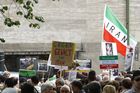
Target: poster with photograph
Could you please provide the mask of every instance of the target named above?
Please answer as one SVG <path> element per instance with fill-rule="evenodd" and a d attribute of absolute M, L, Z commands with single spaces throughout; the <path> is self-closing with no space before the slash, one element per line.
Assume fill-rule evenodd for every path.
<path fill-rule="evenodd" d="M 68 80 L 71 81 L 76 80 L 77 75 L 77 71 L 74 70 L 69 72 Z"/>
<path fill-rule="evenodd" d="M 132 71 L 133 66 L 134 54 L 134 49 L 132 48 L 127 48 L 127 50 L 125 60 L 125 69 L 127 72 Z"/>
<path fill-rule="evenodd" d="M 82 69 L 86 70 L 90 70 L 92 65 L 91 63 L 92 63 L 90 59 L 78 59 L 74 60 L 74 62 L 79 64 L 79 66 L 75 69 L 84 70 Z"/>
<path fill-rule="evenodd" d="M 36 62 L 37 58 L 30 57 L 26 57 L 24 58 L 20 58 L 20 69 L 33 70 L 35 70 L 36 66 Z"/>
<path fill-rule="evenodd" d="M 102 56 L 111 56 L 118 55 L 117 52 L 117 48 L 116 43 L 108 42 L 102 42 Z"/>
<path fill-rule="evenodd" d="M 48 66 L 47 63 L 38 63 L 38 71 L 41 71 L 46 72 L 48 70 Z"/>

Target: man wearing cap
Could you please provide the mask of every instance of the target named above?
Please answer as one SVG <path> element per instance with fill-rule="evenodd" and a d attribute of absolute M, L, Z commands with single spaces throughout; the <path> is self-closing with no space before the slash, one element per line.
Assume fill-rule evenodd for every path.
<path fill-rule="evenodd" d="M 132 83 L 132 88 L 129 90 L 123 93 L 140 93 L 140 70 L 135 70 L 134 72 L 133 70 Z"/>

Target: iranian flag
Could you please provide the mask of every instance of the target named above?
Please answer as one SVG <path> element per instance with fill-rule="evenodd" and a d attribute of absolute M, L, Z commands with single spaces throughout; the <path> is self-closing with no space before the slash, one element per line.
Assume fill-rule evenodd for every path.
<path fill-rule="evenodd" d="M 126 55 L 127 43 L 128 38 L 127 37 L 127 30 L 116 17 L 108 6 L 105 7 L 104 16 L 104 28 L 103 39 L 108 42 L 115 42 L 117 45 L 117 49 L 118 53 L 119 53 L 124 56 Z M 135 48 L 137 43 L 135 39 L 130 35 L 128 36 L 130 36 L 129 41 L 129 47 L 133 48 L 134 50 Z"/>

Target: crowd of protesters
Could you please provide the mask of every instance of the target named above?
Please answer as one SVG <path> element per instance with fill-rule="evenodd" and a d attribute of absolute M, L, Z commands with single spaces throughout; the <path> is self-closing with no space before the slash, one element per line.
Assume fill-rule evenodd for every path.
<path fill-rule="evenodd" d="M 95 71 L 93 70 L 90 71 L 83 77 L 82 78 L 70 81 L 66 79 L 59 76 L 59 74 L 58 74 L 56 79 L 55 82 L 52 82 L 48 80 L 43 79 L 43 81 L 40 80 L 37 76 L 33 76 L 27 79 L 23 78 L 10 77 L 9 78 L 10 74 L 9 72 L 4 72 L 4 74 L 0 75 L 0 93 L 140 93 L 140 70 L 136 70 L 131 73 L 133 74 L 122 73 L 117 77 L 113 80 L 110 80 L 108 75 L 97 75 Z M 80 76 L 80 73 L 79 74 Z"/>

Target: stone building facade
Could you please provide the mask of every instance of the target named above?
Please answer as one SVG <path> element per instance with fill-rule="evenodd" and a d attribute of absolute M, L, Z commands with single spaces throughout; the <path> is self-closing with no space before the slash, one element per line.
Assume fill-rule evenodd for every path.
<path fill-rule="evenodd" d="M 5 43 L 0 45 L 1 50 L 3 50 L 7 56 L 14 55 L 22 55 L 26 54 L 28 55 L 33 53 L 33 54 L 37 55 L 42 53 L 47 54 L 48 54 L 51 49 L 51 42 L 55 40 L 61 41 L 72 42 L 76 43 L 77 47 L 78 55 L 77 57 L 80 59 L 91 59 L 92 61 L 92 68 L 97 70 L 97 72 L 100 72 L 99 65 L 100 61 L 99 59 L 101 48 L 102 37 L 103 29 L 103 20 L 104 10 L 105 4 L 109 5 L 120 21 L 126 26 L 126 1 L 128 1 L 128 0 L 39 0 L 39 4 L 35 6 L 35 11 L 34 9 L 35 14 L 43 16 L 45 19 L 45 23 L 41 24 L 41 28 L 39 29 L 32 29 L 28 27 L 28 23 L 26 20 L 22 20 L 22 24 L 19 28 L 17 27 L 10 27 L 12 28 L 6 27 L 3 23 L 3 21 L 0 21 L 0 37 L 3 37 L 6 41 Z M 129 0 L 129 10 L 130 8 L 129 15 L 130 24 L 129 26 L 130 32 L 136 39 L 139 43 L 140 38 L 139 35 L 140 31 L 139 23 L 140 25 L 140 18 L 139 14 L 140 6 L 140 1 L 138 0 Z M 120 70 L 124 70 L 124 59 L 125 58 L 120 55 L 119 54 L 119 59 L 118 61 L 120 65 Z M 140 67 L 139 61 L 134 60 L 134 69 L 136 69 Z M 13 10 L 12 11 L 16 11 L 14 7 L 16 6 L 12 6 Z M 3 1 L 0 2 L 3 3 L 7 4 L 8 3 Z M 1 15 L 0 20 L 3 20 Z M 138 46 L 138 50 L 139 48 L 140 46 Z M 11 13 L 12 16 L 12 12 Z"/>

